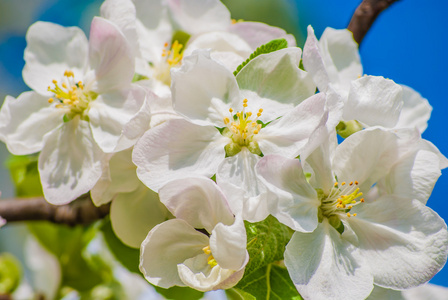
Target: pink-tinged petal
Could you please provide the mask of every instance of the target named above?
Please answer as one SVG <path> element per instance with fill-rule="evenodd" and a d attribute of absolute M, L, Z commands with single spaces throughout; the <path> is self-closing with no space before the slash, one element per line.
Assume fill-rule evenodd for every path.
<path fill-rule="evenodd" d="M 283 29 L 258 22 L 238 22 L 231 25 L 229 31 L 230 32 L 236 34 L 249 44 L 253 51 L 260 46 L 265 44 L 271 41 L 271 40 L 283 38 L 287 40 L 288 44 L 288 47 L 295 47 L 296 43 L 295 39 L 292 34 L 287 34 Z"/>
<path fill-rule="evenodd" d="M 107 153 L 120 151 L 130 147 L 137 141 L 133 139 L 127 139 L 123 134 L 123 129 L 140 111 L 145 103 L 146 92 L 143 88 L 134 85 L 129 89 L 102 94 L 96 99 L 90 103 L 88 112 L 89 122 L 94 139 L 103 151 Z M 148 123 L 140 132 L 140 136 L 149 125 Z"/>
<path fill-rule="evenodd" d="M 319 93 L 307 99 L 279 119 L 273 121 L 259 131 L 260 133 L 256 137 L 263 155 L 278 154 L 286 157 L 293 158 L 299 155 L 304 159 L 323 142 L 328 138 L 329 133 L 326 129 L 328 118 L 328 111 L 326 108 L 326 99 L 325 94 Z M 333 130 L 337 123 L 330 127 Z"/>
<path fill-rule="evenodd" d="M 221 223 L 229 225 L 234 223 L 234 217 L 227 203 L 225 196 L 213 180 L 205 177 L 191 177 L 191 175 L 188 177 L 171 181 L 162 187 L 159 191 L 160 200 L 170 211 L 176 218 L 184 220 L 194 228 L 205 228 L 210 234 L 217 223 Z"/>
<path fill-rule="evenodd" d="M 364 76 L 351 82 L 348 98 L 344 108 L 343 116 L 344 120 L 357 120 L 364 124 L 371 126 L 376 126 L 393 127 L 397 123 L 403 103 L 402 87 L 391 80 L 386 79 L 380 76 Z"/>
<path fill-rule="evenodd" d="M 136 174 L 136 167 L 132 162 L 132 149 L 128 149 L 114 154 L 103 168 L 103 172 L 101 177 L 96 184 L 91 190 L 90 192 L 93 203 L 97 206 L 99 206 L 109 202 L 119 193 L 126 193 L 134 191 L 141 183 Z"/>
<path fill-rule="evenodd" d="M 80 28 L 74 27 L 63 27 L 59 25 L 47 22 L 36 22 L 29 28 L 26 36 L 27 46 L 24 53 L 24 58 L 26 63 L 23 72 L 23 77 L 26 84 L 31 88 L 40 94 L 51 96 L 51 92 L 48 91 L 48 86 L 52 85 L 52 80 L 56 79 L 58 81 L 62 78 L 66 70 L 70 70 L 74 72 L 75 78 L 82 80 L 88 57 L 88 44 L 86 36 Z"/>
<path fill-rule="evenodd" d="M 175 22 L 178 23 L 182 30 L 190 34 L 189 35 L 212 31 L 224 31 L 228 29 L 231 23 L 230 13 L 226 6 L 218 0 L 167 0 L 168 3 Z"/>
<path fill-rule="evenodd" d="M 16 155 L 25 155 L 37 152 L 41 150 L 44 144 L 43 139 L 46 134 L 56 129 L 63 124 L 63 117 L 66 110 L 56 108 L 55 106 L 48 103 L 48 98 L 40 95 L 34 92 L 24 92 L 16 99 L 10 96 L 6 97 L 0 112 L 0 139 L 5 142 L 10 152 Z"/>
<path fill-rule="evenodd" d="M 448 232 L 445 222 L 433 211 L 417 200 L 402 198 L 395 196 L 384 196 L 377 200 L 354 207 L 352 211 L 357 213 L 356 217 L 349 218 L 349 224 L 358 237 L 359 243 L 356 256 L 364 258 L 366 263 L 370 266 L 376 284 L 386 288 L 405 289 L 417 286 L 430 280 L 444 265 L 447 259 L 448 251 Z"/>
<path fill-rule="evenodd" d="M 314 230 L 318 223 L 317 214 L 320 203 L 315 190 L 307 181 L 300 162 L 298 159 L 290 159 L 276 155 L 268 155 L 260 160 L 256 167 L 256 172 L 266 186 L 270 189 L 277 199 L 273 198 L 269 199 L 271 203 L 269 212 L 277 218 L 282 223 L 297 231 L 306 232 L 310 232 Z"/>
<path fill-rule="evenodd" d="M 403 85 L 401 85 L 403 92 L 403 105 L 397 124 L 394 126 L 397 128 L 412 128 L 416 127 L 422 134 L 426 129 L 428 124 L 427 123 L 430 117 L 432 110 L 432 108 L 427 99 L 423 98 L 420 94 L 411 88 Z"/>
<path fill-rule="evenodd" d="M 249 257 L 246 247 L 247 239 L 246 232 L 243 219 L 237 217 L 233 225 L 225 225 L 221 223 L 217 224 L 210 237 L 210 246 L 211 252 L 216 261 L 221 268 L 235 270 L 239 270 L 247 264 Z"/>
<path fill-rule="evenodd" d="M 49 203 L 57 205 L 68 203 L 91 190 L 101 176 L 102 172 L 102 161 L 104 158 L 104 154 L 95 143 L 90 130 L 88 122 L 82 120 L 78 117 L 76 117 L 58 129 L 45 136 L 44 141 L 44 146 L 39 157 L 38 166 L 43 190 L 45 198 Z"/>
<path fill-rule="evenodd" d="M 263 113 L 259 119 L 265 122 L 271 121 L 281 116 L 298 104 L 315 93 L 315 87 L 308 73 L 298 68 L 300 60 L 301 52 L 301 48 L 287 48 L 267 54 L 261 55 L 252 60 L 238 73 L 236 78 L 243 97 L 238 100 L 241 106 L 244 97 L 248 99 L 248 105 L 247 110 L 254 112 L 254 107 L 258 110 L 261 106 L 263 109 Z"/>
<path fill-rule="evenodd" d="M 209 238 L 204 234 L 197 231 L 186 222 L 180 219 L 173 219 L 165 222 L 154 227 L 143 242 L 140 249 L 140 269 L 146 279 L 153 284 L 164 288 L 168 288 L 175 285 L 182 286 L 186 286 L 179 277 L 177 265 L 182 263 L 187 259 L 191 258 L 204 253 L 201 249 L 209 245 Z"/>
<path fill-rule="evenodd" d="M 119 239 L 125 244 L 134 248 L 139 248 L 149 231 L 155 226 L 167 220 L 170 214 L 166 208 L 159 200 L 159 196 L 141 183 L 134 191 L 127 193 L 120 193 L 112 202 L 110 210 L 110 216 L 112 228 Z"/>
<path fill-rule="evenodd" d="M 420 141 L 420 134 L 415 130 L 409 129 L 393 132 L 380 128 L 371 128 L 353 134 L 342 142 L 337 148 L 334 155 L 333 164 L 333 170 L 339 181 L 342 182 L 358 181 L 360 185 L 361 190 L 368 191 L 374 183 L 389 173 L 393 165 L 408 154 L 415 150 Z"/>
<path fill-rule="evenodd" d="M 315 83 L 320 91 L 325 92 L 330 82 L 330 80 L 321 51 L 319 48 L 319 43 L 314 33 L 313 28 L 309 24 L 308 29 L 308 36 L 306 42 L 304 46 L 303 55 L 303 63 L 305 70 L 310 73 Z"/>
<path fill-rule="evenodd" d="M 6 224 L 6 220 L 1 217 L 0 218 L 0 227 L 4 226 Z"/>
<path fill-rule="evenodd" d="M 268 191 L 265 186 L 255 174 L 255 166 L 261 157 L 251 153 L 244 147 L 241 152 L 234 156 L 225 158 L 219 167 L 216 176 L 218 184 L 226 195 L 233 212 L 237 215 L 241 215 L 243 219 L 252 222 L 258 222 L 264 220 L 269 214 L 267 196 Z"/>
<path fill-rule="evenodd" d="M 171 74 L 172 82 L 172 93 L 174 109 L 180 114 L 184 116 L 194 123 L 200 125 L 208 125 L 220 127 L 224 127 L 224 118 L 229 116 L 229 111 L 230 103 L 239 100 L 239 92 L 237 83 L 234 75 L 222 65 L 212 60 L 206 50 L 197 50 L 191 55 L 184 59 L 181 69 L 173 70 Z"/>
<path fill-rule="evenodd" d="M 351 81 L 357 78 L 363 74 L 363 72 L 358 49 L 358 45 L 355 41 L 351 32 L 345 29 L 339 30 L 331 28 L 326 28 L 319 41 L 319 45 L 326 68 L 330 78 L 330 81 L 339 87 L 339 89 L 343 94 L 348 92 Z"/>
<path fill-rule="evenodd" d="M 215 127 L 209 126 L 200 126 L 193 124 L 181 119 L 170 120 L 146 132 L 134 147 L 133 157 L 133 161 L 137 166 L 137 175 L 142 182 L 155 191 L 168 182 L 175 179 L 188 177 L 194 174 L 200 176 L 210 177 L 215 174 L 221 161 L 225 158 L 224 146 L 230 142 L 229 138 L 223 137 Z"/>
<path fill-rule="evenodd" d="M 89 40 L 89 58 L 90 68 L 93 70 L 96 81 L 92 87 L 99 94 L 109 91 L 128 88 L 134 75 L 134 58 L 133 51 L 123 34 L 116 25 L 109 21 L 99 17 L 95 17 L 92 22 Z"/>
<path fill-rule="evenodd" d="M 286 248 L 285 255 L 285 263 L 292 280 L 300 294 L 305 299 L 326 299 L 331 300 L 341 299 L 354 300 L 365 299 L 371 292 L 373 288 L 373 279 L 369 269 L 362 261 L 352 255 L 353 247 L 348 243 L 340 238 L 340 234 L 324 219 L 323 223 L 319 225 L 315 231 L 311 233 L 304 233 L 296 232 L 291 239 Z"/>
<path fill-rule="evenodd" d="M 136 25 L 136 8 L 132 0 L 105 0 L 101 6 L 100 12 L 102 17 L 109 20 L 116 25 L 117 25 L 128 41 L 131 46 L 131 48 L 136 55 L 138 52 L 138 41 Z"/>

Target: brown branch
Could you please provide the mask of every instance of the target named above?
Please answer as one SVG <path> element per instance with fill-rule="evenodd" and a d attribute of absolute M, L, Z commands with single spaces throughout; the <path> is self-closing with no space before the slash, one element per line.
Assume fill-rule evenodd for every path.
<path fill-rule="evenodd" d="M 392 4 L 398 0 L 363 0 L 361 4 L 357 7 L 347 28 L 349 30 L 353 33 L 354 38 L 357 43 L 360 44 L 378 15 Z"/>
<path fill-rule="evenodd" d="M 0 216 L 8 222 L 39 220 L 44 220 L 59 224 L 65 224 L 71 226 L 79 224 L 88 224 L 105 217 L 105 216 L 109 214 L 110 205 L 109 204 L 98 207 L 94 206 L 89 196 L 81 196 L 81 197 L 69 204 L 57 206 L 49 204 L 43 197 L 31 198 L 4 199 L 0 201 Z"/>

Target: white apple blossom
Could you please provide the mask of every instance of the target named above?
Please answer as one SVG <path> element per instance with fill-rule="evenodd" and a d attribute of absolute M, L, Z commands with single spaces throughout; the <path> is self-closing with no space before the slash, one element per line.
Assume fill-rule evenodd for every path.
<path fill-rule="evenodd" d="M 112 22 L 96 17 L 92 21 L 89 42 L 81 29 L 74 27 L 65 28 L 52 23 L 38 22 L 31 26 L 26 36 L 28 45 L 25 51 L 26 64 L 23 71 L 24 82 L 35 91 L 22 93 L 17 99 L 7 96 L 0 112 L 0 138 L 5 141 L 10 152 L 17 155 L 24 155 L 41 151 L 38 166 L 45 198 L 52 204 L 64 204 L 89 191 L 100 177 L 105 156 L 104 152 L 115 152 L 132 146 L 135 140 L 130 140 L 122 134 L 123 127 L 139 113 L 144 103 L 146 92 L 141 88 L 131 84 L 134 72 L 134 57 L 125 37 Z"/>
<path fill-rule="evenodd" d="M 358 51 L 358 45 L 354 40 L 351 32 L 347 30 L 336 30 L 328 27 L 322 35 L 321 39 L 318 41 L 311 26 L 308 26 L 308 36 L 304 47 L 303 60 L 304 67 L 312 76 L 316 85 L 321 92 L 326 92 L 330 86 L 340 95 L 345 103 L 342 118 L 346 121 L 356 120 L 366 126 L 373 126 L 378 125 L 392 128 L 397 123 L 403 104 L 402 88 L 391 80 L 378 76 L 363 76 L 363 71 Z"/>
<path fill-rule="evenodd" d="M 108 165 L 104 168 L 102 176 L 90 192 L 94 204 L 98 206 L 111 202 L 110 215 L 111 225 L 117 237 L 125 244 L 134 248 L 139 248 L 149 231 L 156 225 L 166 220 L 171 216 L 167 209 L 159 200 L 158 194 L 146 187 L 138 178 L 136 174 L 136 166 L 132 163 L 131 154 L 133 149 L 129 149 L 115 153 L 109 161 Z"/>
<path fill-rule="evenodd" d="M 300 161 L 274 155 L 265 157 L 257 164 L 257 170 L 265 183 L 278 197 L 270 212 L 286 225 L 296 230 L 285 250 L 285 264 L 295 285 L 302 296 L 308 299 L 365 299 L 371 292 L 374 284 L 386 288 L 402 290 L 420 285 L 432 278 L 445 264 L 448 253 L 448 233 L 444 221 L 420 200 L 421 195 L 413 194 L 408 191 L 404 193 L 393 187 L 407 181 L 408 188 L 416 183 L 419 191 L 419 180 L 427 174 L 415 175 L 421 168 L 412 169 L 410 163 L 400 164 L 401 160 L 417 159 L 418 154 L 428 152 L 417 131 L 413 130 L 387 131 L 380 128 L 373 128 L 352 134 L 332 151 L 327 147 L 316 150 L 306 161 L 312 168 L 311 177 L 307 180 Z M 438 155 L 430 157 L 437 162 L 427 168 L 440 168 L 441 162 Z M 388 176 L 394 171 L 401 176 L 401 183 L 395 180 L 397 176 Z M 405 170 L 402 165 L 408 166 L 408 172 L 400 172 L 396 169 Z M 437 178 L 432 177 L 433 182 L 425 181 L 433 186 Z"/>
<path fill-rule="evenodd" d="M 288 48 L 254 58 L 235 76 L 223 66 L 210 58 L 207 52 L 199 50 L 185 59 L 181 69 L 172 72 L 174 109 L 186 119 L 171 120 L 145 133 L 134 148 L 133 160 L 137 167 L 137 175 L 147 186 L 156 191 L 164 184 L 172 179 L 186 177 L 195 174 L 210 177 L 216 173 L 219 185 L 234 194 L 236 189 L 242 191 L 242 198 L 230 200 L 232 209 L 239 212 L 243 211 L 243 218 L 252 221 L 260 221 L 267 217 L 268 213 L 265 202 L 266 187 L 255 177 L 254 167 L 261 154 L 279 153 L 292 158 L 298 155 L 305 157 L 328 137 L 328 132 L 333 130 L 339 120 L 337 115 L 338 99 L 324 94 L 314 95 L 314 86 L 310 84 L 306 73 L 298 68 L 301 52 L 300 48 Z M 279 77 L 280 73 L 286 77 Z"/>
<path fill-rule="evenodd" d="M 246 232 L 242 218 L 234 216 L 227 203 L 224 195 L 214 182 L 207 178 L 191 177 L 172 181 L 161 188 L 159 192 L 160 199 L 177 219 L 170 220 L 158 225 L 151 230 L 141 246 L 140 259 L 140 269 L 150 283 L 165 288 L 173 286 L 187 286 L 202 291 L 231 288 L 242 278 L 249 257 L 246 248 Z"/>

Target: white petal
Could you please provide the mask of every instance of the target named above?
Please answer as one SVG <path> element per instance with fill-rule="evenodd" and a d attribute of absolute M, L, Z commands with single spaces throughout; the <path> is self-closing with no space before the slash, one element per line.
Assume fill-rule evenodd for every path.
<path fill-rule="evenodd" d="M 198 50 L 188 57 L 184 58 L 181 69 L 173 70 L 171 75 L 172 79 L 173 106 L 176 111 L 198 125 L 208 125 L 224 127 L 223 119 L 229 116 L 229 103 L 239 100 L 239 91 L 234 75 L 222 65 L 212 60 L 207 52 Z"/>
<path fill-rule="evenodd" d="M 177 265 L 184 262 L 186 259 L 191 258 L 203 253 L 202 248 L 209 245 L 209 238 L 204 234 L 197 231 L 184 221 L 179 219 L 173 219 L 165 222 L 154 227 L 143 242 L 140 249 L 140 270 L 148 281 L 153 284 L 164 288 L 168 288 L 175 285 L 182 286 L 186 286 L 179 277 Z"/>
<path fill-rule="evenodd" d="M 348 219 L 351 227 L 358 237 L 359 243 L 357 256 L 365 258 L 365 262 L 369 264 L 376 284 L 383 287 L 397 289 L 404 289 L 417 286 L 431 279 L 443 266 L 447 260 L 448 250 L 448 234 L 445 222 L 433 211 L 417 200 L 389 196 L 385 196 L 372 202 L 363 204 L 353 208 L 353 212 L 357 212 L 357 216 Z"/>
<path fill-rule="evenodd" d="M 45 199 L 50 203 L 56 205 L 68 203 L 87 192 L 94 186 L 101 176 L 102 170 L 102 161 L 104 154 L 95 143 L 91 134 L 88 122 L 79 119 L 79 117 L 76 117 L 56 130 L 44 137 L 44 146 L 39 156 L 38 167 Z"/>
<path fill-rule="evenodd" d="M 263 113 L 259 119 L 264 122 L 271 121 L 284 114 L 305 99 L 311 96 L 315 93 L 315 86 L 306 72 L 298 68 L 301 55 L 301 48 L 286 48 L 267 54 L 261 55 L 250 61 L 237 75 L 237 80 L 239 87 L 242 91 L 243 97 L 248 99 L 248 105 L 247 110 L 254 112 L 252 102 L 257 106 L 257 111 L 260 106 L 264 109 Z"/>
<path fill-rule="evenodd" d="M 100 93 L 129 87 L 134 75 L 134 60 L 133 51 L 123 34 L 116 25 L 109 21 L 99 17 L 95 17 L 92 22 L 89 40 L 89 63 L 95 74 L 96 81 L 93 87 L 96 92 Z"/>
<path fill-rule="evenodd" d="M 275 155 L 268 155 L 260 160 L 256 167 L 256 171 L 262 181 L 278 198 L 278 203 L 274 203 L 273 199 L 269 199 L 272 205 L 269 208 L 269 212 L 276 217 L 279 221 L 295 230 L 303 232 L 311 232 L 316 228 L 318 219 L 317 220 L 318 209 L 320 202 L 317 197 L 317 193 L 311 185 L 309 185 L 303 172 L 299 159 L 290 159 Z"/>
<path fill-rule="evenodd" d="M 239 270 L 247 264 L 249 257 L 246 248 L 247 239 L 246 232 L 242 218 L 236 218 L 235 223 L 229 226 L 220 223 L 214 228 L 210 238 L 210 246 L 211 252 L 216 261 L 221 268 L 235 270 Z"/>
<path fill-rule="evenodd" d="M 325 92 L 330 82 L 330 80 L 321 51 L 319 48 L 319 43 L 314 33 L 313 29 L 310 24 L 307 29 L 308 33 L 307 39 L 304 46 L 303 55 L 303 64 L 307 72 L 309 72 L 318 88 L 320 91 Z"/>
<path fill-rule="evenodd" d="M 423 98 L 420 94 L 411 88 L 403 85 L 401 85 L 403 92 L 403 106 L 397 123 L 395 127 L 398 128 L 412 128 L 416 127 L 422 133 L 426 130 L 428 121 L 431 114 L 432 108 L 427 99 Z"/>
<path fill-rule="evenodd" d="M 324 219 L 323 223 L 319 225 L 315 231 L 311 233 L 304 233 L 296 232 L 291 239 L 286 248 L 285 255 L 285 264 L 293 281 L 302 297 L 306 299 L 351 299 L 355 300 L 364 299 L 370 294 L 373 287 L 373 279 L 363 262 L 352 256 L 352 246 L 340 238 L 340 234 Z"/>
<path fill-rule="evenodd" d="M 110 210 L 110 217 L 113 230 L 119 239 L 125 244 L 134 248 L 139 248 L 149 231 L 158 224 L 166 220 L 169 215 L 167 210 L 159 200 L 158 194 L 152 191 L 141 183 L 137 189 L 129 193 L 120 193 L 112 202 Z"/>
<path fill-rule="evenodd" d="M 351 82 L 347 103 L 345 104 L 343 118 L 346 120 L 357 120 L 370 126 L 378 125 L 388 127 L 393 127 L 396 123 L 400 114 L 403 103 L 402 87 L 391 80 L 378 76 L 364 76 Z"/>
<path fill-rule="evenodd" d="M 358 49 L 358 45 L 355 41 L 351 32 L 345 29 L 339 30 L 327 27 L 323 33 L 319 41 L 320 50 L 332 83 L 337 84 L 340 90 L 343 91 L 348 92 L 350 86 L 350 82 L 363 74 L 363 72 Z"/>
<path fill-rule="evenodd" d="M 326 125 L 328 118 L 328 112 L 326 108 L 326 103 L 325 94 L 319 93 L 309 98 L 291 110 L 279 119 L 273 121 L 259 131 L 261 132 L 256 136 L 261 150 L 264 155 L 277 154 L 291 158 L 297 157 L 300 153 L 301 158 L 304 159 L 318 146 L 327 139 L 329 134 L 326 129 Z M 333 124 L 332 129 L 338 124 Z"/>
<path fill-rule="evenodd" d="M 170 120 L 146 132 L 134 147 L 133 157 L 133 161 L 137 166 L 137 172 L 139 179 L 149 187 L 155 191 L 168 182 L 175 179 L 188 177 L 192 174 L 200 176 L 210 177 L 215 174 L 221 161 L 225 158 L 225 153 L 224 146 L 229 143 L 229 139 L 220 135 L 219 131 L 215 127 L 207 126 L 200 126 L 193 124 L 181 119 L 176 120 Z"/>
<path fill-rule="evenodd" d="M 332 136 L 333 138 L 326 141 L 319 147 L 314 151 L 307 157 L 306 161 L 311 167 L 311 171 L 310 169 L 312 175 L 309 181 L 312 186 L 318 187 L 322 189 L 325 193 L 329 193 L 334 183 L 334 176 L 332 172 L 331 160 L 335 148 L 333 144 L 337 145 L 337 140 Z"/>
<path fill-rule="evenodd" d="M 70 27 L 66 28 L 56 24 L 45 22 L 36 22 L 29 28 L 26 36 L 27 44 L 24 55 L 26 64 L 23 70 L 23 77 L 26 84 L 31 88 L 41 94 L 51 96 L 47 89 L 54 79 L 58 81 L 62 78 L 65 71 L 70 70 L 74 72 L 76 78 L 82 79 L 87 62 L 88 44 L 86 36 L 80 28 L 74 27 Z"/>
<path fill-rule="evenodd" d="M 217 0 L 168 0 L 169 5 L 175 21 L 179 24 L 182 30 L 190 34 L 196 34 L 211 31 L 222 31 L 227 29 L 231 25 L 230 13 L 224 4 Z"/>
<path fill-rule="evenodd" d="M 88 114 L 93 135 L 95 140 L 103 151 L 107 153 L 113 152 L 117 152 L 132 146 L 135 140 L 126 139 L 122 136 L 122 132 L 126 124 L 131 121 L 134 116 L 138 113 L 144 104 L 146 94 L 144 89 L 134 85 L 131 89 L 118 91 L 117 92 L 102 94 L 96 99 L 90 103 Z"/>
<path fill-rule="evenodd" d="M 205 228 L 210 234 L 217 223 L 221 223 L 229 225 L 234 223 L 234 217 L 227 203 L 225 196 L 212 179 L 201 177 L 190 177 L 171 181 L 159 190 L 160 200 L 171 212 L 175 216 L 179 219 L 183 219 L 194 228 Z"/>
<path fill-rule="evenodd" d="M 241 152 L 234 156 L 225 158 L 219 167 L 216 175 L 218 184 L 227 196 L 229 203 L 234 213 L 242 215 L 243 219 L 252 222 L 258 222 L 263 220 L 270 214 L 267 207 L 268 203 L 266 198 L 267 190 L 265 186 L 255 174 L 255 166 L 260 158 L 259 156 L 251 153 L 244 147 Z"/>
<path fill-rule="evenodd" d="M 136 167 L 132 162 L 131 156 L 132 154 L 132 149 L 127 149 L 113 155 L 108 164 L 103 169 L 103 174 L 96 184 L 91 190 L 90 192 L 93 203 L 97 206 L 110 202 L 117 194 L 130 192 L 135 190 L 141 183 L 136 174 Z"/>
<path fill-rule="evenodd" d="M 34 92 L 24 92 L 16 99 L 10 96 L 6 97 L 0 112 L 0 138 L 5 141 L 10 152 L 16 155 L 24 155 L 34 153 L 40 151 L 43 146 L 43 139 L 44 135 L 58 128 L 63 122 L 63 116 L 66 111 L 63 109 L 57 109 L 55 106 L 48 103 L 48 98 L 40 95 Z"/>
<path fill-rule="evenodd" d="M 229 31 L 236 34 L 249 44 L 253 51 L 260 46 L 265 44 L 271 41 L 271 40 L 283 38 L 287 40 L 288 44 L 288 47 L 296 47 L 296 42 L 294 36 L 286 33 L 283 29 L 265 24 L 260 22 L 238 22 L 231 25 Z"/>
<path fill-rule="evenodd" d="M 427 283 L 427 284 L 411 289 L 406 290 L 402 291 L 402 293 L 406 300 L 417 300 L 421 299 L 442 300 L 448 300 L 448 288 L 443 286 L 438 286 L 433 284 Z"/>

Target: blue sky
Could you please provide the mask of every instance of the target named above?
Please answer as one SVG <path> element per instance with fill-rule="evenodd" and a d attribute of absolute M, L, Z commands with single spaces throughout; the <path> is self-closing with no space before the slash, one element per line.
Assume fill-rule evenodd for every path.
<path fill-rule="evenodd" d="M 448 7 L 448 1 L 432 0 L 423 1 L 415 0 L 399 1 L 380 15 L 363 42 L 360 50 L 365 74 L 380 75 L 411 87 L 421 93 L 423 97 L 427 98 L 433 107 L 432 117 L 423 137 L 434 143 L 444 155 L 448 155 L 448 142 L 447 125 L 448 101 L 445 91 L 448 79 L 447 37 L 448 21 L 446 14 Z M 87 31 L 92 15 L 97 12 L 100 1 L 73 1 L 38 0 L 28 1 L 2 0 L 0 4 L 0 95 L 2 99 L 6 93 L 16 96 L 27 88 L 21 80 L 21 72 L 23 65 L 23 50 L 26 45 L 24 35 L 27 27 L 37 19 L 51 21 L 67 26 L 81 24 Z M 305 37 L 306 25 L 312 24 L 318 38 L 326 27 L 342 28 L 346 27 L 354 10 L 361 1 L 357 0 L 336 1 L 332 0 L 289 0 L 290 5 L 297 9 L 298 22 Z M 448 221 L 448 209 L 445 190 L 448 186 L 448 171 L 444 170 L 427 204 L 443 218 Z M 448 287 L 448 267 L 446 267 L 430 282 Z M 1 174 L 0 188 L 5 196 L 11 196 L 12 191 L 6 188 L 9 183 L 3 170 Z M 80 17 L 86 3 L 89 3 L 90 12 Z M 17 14 L 8 14 L 16 9 Z M 5 6 L 11 9 L 6 11 Z M 0 150 L 5 150 L 1 145 Z"/>

